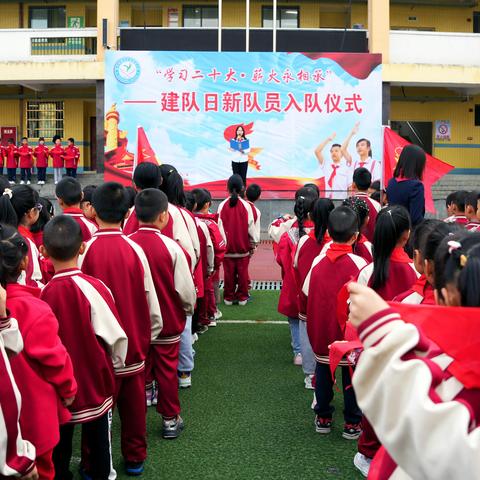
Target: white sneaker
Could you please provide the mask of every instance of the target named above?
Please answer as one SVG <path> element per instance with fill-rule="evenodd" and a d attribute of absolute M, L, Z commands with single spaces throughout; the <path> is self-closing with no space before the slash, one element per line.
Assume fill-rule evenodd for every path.
<path fill-rule="evenodd" d="M 353 462 L 355 467 L 360 471 L 362 475 L 366 478 L 368 477 L 370 467 L 372 459 L 369 458 L 362 454 L 358 452 L 357 452 L 354 458 Z"/>
<path fill-rule="evenodd" d="M 314 390 L 313 383 L 313 381 L 314 375 L 306 375 L 304 380 L 305 388 L 306 389 L 310 390 Z"/>
<path fill-rule="evenodd" d="M 184 372 L 180 374 L 178 378 L 179 380 L 179 387 L 182 388 L 190 388 L 192 384 L 191 374 L 186 372 Z"/>
<path fill-rule="evenodd" d="M 311 405 L 311 409 L 314 410 L 317 404 L 317 402 L 315 392 L 313 394 L 313 400 Z"/>
<path fill-rule="evenodd" d="M 25 185 L 25 181 L 21 180 L 20 183 L 20 185 Z"/>
<path fill-rule="evenodd" d="M 215 318 L 211 318 L 213 319 L 210 319 L 210 323 L 208 325 L 209 329 L 211 327 L 215 327 L 217 326 L 217 322 Z"/>
<path fill-rule="evenodd" d="M 293 364 L 297 366 L 302 366 L 303 359 L 301 353 L 298 353 L 294 355 Z"/>
<path fill-rule="evenodd" d="M 215 320 L 217 320 L 221 319 L 223 315 L 221 311 L 217 309 L 216 313 L 215 314 Z"/>
<path fill-rule="evenodd" d="M 10 186 L 11 185 L 15 185 L 15 182 L 13 181 L 9 181 Z"/>
<path fill-rule="evenodd" d="M 233 301 L 225 300 L 224 298 L 224 304 L 228 306 L 232 306 L 233 305 Z"/>
<path fill-rule="evenodd" d="M 151 386 L 146 389 L 146 403 L 147 407 L 154 405 L 158 404 L 157 403 L 156 389 L 154 384 L 151 385 Z"/>
<path fill-rule="evenodd" d="M 239 301 L 238 304 L 240 306 L 246 306 L 248 302 L 248 300 L 242 300 L 244 301 Z"/>
<path fill-rule="evenodd" d="M 27 182 L 27 185 L 30 185 L 31 183 L 31 182 L 29 179 Z"/>

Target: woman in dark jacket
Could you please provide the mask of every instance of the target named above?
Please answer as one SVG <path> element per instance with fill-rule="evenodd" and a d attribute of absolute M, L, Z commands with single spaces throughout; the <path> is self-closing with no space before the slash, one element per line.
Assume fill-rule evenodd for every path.
<path fill-rule="evenodd" d="M 422 182 L 423 175 L 426 163 L 426 156 L 424 150 L 418 146 L 414 145 L 407 145 L 402 151 L 395 169 L 393 178 L 389 182 L 386 191 L 389 205 L 401 205 L 408 209 L 413 227 L 423 221 L 425 213 L 425 203 L 424 186 Z"/>

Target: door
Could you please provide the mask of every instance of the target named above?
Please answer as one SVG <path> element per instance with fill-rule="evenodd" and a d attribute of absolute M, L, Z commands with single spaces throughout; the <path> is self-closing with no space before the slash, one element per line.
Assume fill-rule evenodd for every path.
<path fill-rule="evenodd" d="M 90 170 L 95 171 L 97 167 L 97 161 L 96 138 L 96 117 L 90 117 L 89 123 L 90 141 Z"/>
<path fill-rule="evenodd" d="M 418 145 L 423 148 L 426 153 L 432 154 L 433 141 L 433 122 L 402 121 L 391 121 L 391 129 L 403 138 L 413 144 Z"/>

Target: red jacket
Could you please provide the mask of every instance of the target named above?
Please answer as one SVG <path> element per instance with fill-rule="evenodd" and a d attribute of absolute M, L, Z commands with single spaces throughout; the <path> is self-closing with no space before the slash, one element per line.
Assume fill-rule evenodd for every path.
<path fill-rule="evenodd" d="M 5 148 L 6 164 L 7 168 L 15 168 L 15 170 L 18 166 L 17 149 L 15 145 L 7 145 Z"/>
<path fill-rule="evenodd" d="M 14 284 L 7 284 L 7 306 L 12 316 L 17 319 L 24 343 L 24 350 L 11 360 L 12 370 L 15 377 L 23 400 L 20 423 L 24 437 L 33 443 L 37 450 L 37 457 L 54 448 L 59 440 L 59 425 L 71 419 L 68 410 L 61 405 L 61 400 L 73 397 L 77 390 L 71 359 L 58 335 L 58 322 L 50 307 L 39 298 L 41 293 L 40 289 Z"/>
<path fill-rule="evenodd" d="M 185 327 L 186 315 L 192 315 L 196 300 L 195 287 L 190 269 L 190 264 L 183 250 L 176 242 L 165 236 L 154 226 L 141 226 L 130 238 L 143 248 L 147 257 L 160 306 L 162 317 L 164 321 L 162 330 L 159 336 L 151 343 L 175 343 L 180 341 L 180 336 Z"/>
<path fill-rule="evenodd" d="M 353 246 L 353 253 L 361 257 L 366 260 L 366 262 L 370 264 L 373 260 L 373 247 L 371 242 L 367 240 L 367 238 L 362 234 L 360 234 L 357 240 Z M 325 253 L 332 243 L 331 241 L 325 245 L 322 252 Z"/>
<path fill-rule="evenodd" d="M 230 206 L 229 198 L 221 203 L 218 208 L 219 220 L 219 227 L 224 230 L 226 236 L 227 246 L 225 257 L 246 257 L 260 240 L 256 229 L 252 207 L 243 199 L 239 198 L 235 206 Z"/>
<path fill-rule="evenodd" d="M 33 166 L 33 148 L 28 145 L 23 145 L 23 144 L 17 148 L 17 152 L 19 159 L 19 167 L 22 168 L 32 168 Z"/>
<path fill-rule="evenodd" d="M 64 209 L 63 214 L 72 217 L 79 225 L 81 229 L 82 233 L 83 241 L 88 242 L 92 236 L 98 229 L 96 225 L 92 221 L 85 217 L 82 210 L 80 208 L 71 207 Z"/>
<path fill-rule="evenodd" d="M 46 260 L 40 258 L 40 254 L 34 241 L 32 233 L 25 227 L 19 224 L 18 231 L 26 240 L 28 248 L 28 260 L 27 270 L 23 272 L 18 281 L 19 283 L 33 287 L 43 287 L 43 280 L 44 282 L 41 263 Z"/>
<path fill-rule="evenodd" d="M 398 295 L 406 291 L 417 281 L 418 275 L 411 260 L 402 248 L 395 248 L 392 253 L 390 260 L 389 271 L 387 280 L 384 286 L 376 290 L 379 295 L 386 301 L 390 301 Z M 364 268 L 360 273 L 358 278 L 358 282 L 364 285 L 371 286 L 371 280 L 374 266 L 373 263 Z"/>
<path fill-rule="evenodd" d="M 344 340 L 344 333 L 337 314 L 339 306 L 338 295 L 346 283 L 355 278 L 366 264 L 365 260 L 358 256 L 353 254 L 351 246 L 333 243 L 326 253 L 320 255 L 315 259 L 303 285 L 303 292 L 307 297 L 307 331 L 311 345 L 317 361 L 321 363 L 329 363 L 329 345 L 335 341 Z"/>
<path fill-rule="evenodd" d="M 64 152 L 65 166 L 67 168 L 77 168 L 78 166 L 79 161 L 80 157 L 80 152 L 79 148 L 74 145 L 69 145 L 65 148 Z"/>
<path fill-rule="evenodd" d="M 33 154 L 36 160 L 36 167 L 39 168 L 47 168 L 48 166 L 49 148 L 45 145 L 38 145 L 34 150 Z"/>
<path fill-rule="evenodd" d="M 359 197 L 367 203 L 369 210 L 369 221 L 365 228 L 363 229 L 363 233 L 369 242 L 373 242 L 374 232 L 377 216 L 381 208 L 380 203 L 370 198 L 368 194 L 363 192 L 356 192 L 353 196 Z"/>
<path fill-rule="evenodd" d="M 99 229 L 88 243 L 85 253 L 79 258 L 79 265 L 83 272 L 99 279 L 105 283 L 112 293 L 120 316 L 121 324 L 128 338 L 128 350 L 125 369 L 116 370 L 118 375 L 132 375 L 142 371 L 151 340 L 157 338 L 162 326 L 162 319 L 158 302 L 147 259 L 141 247 L 124 235 L 120 229 Z"/>
<path fill-rule="evenodd" d="M 197 213 L 195 214 L 198 219 L 206 224 L 208 229 L 213 246 L 214 252 L 214 270 L 218 271 L 223 261 L 226 249 L 226 244 L 225 239 L 219 227 L 217 222 L 218 218 L 217 214 L 205 214 Z"/>
<path fill-rule="evenodd" d="M 426 279 L 425 275 L 421 275 L 417 280 L 415 284 L 408 290 L 396 296 L 392 301 L 396 302 L 411 304 L 417 304 L 434 305 L 436 304 L 434 294 L 434 290 L 431 284 Z"/>
<path fill-rule="evenodd" d="M 112 408 L 115 389 L 115 379 L 113 367 L 123 368 L 127 349 L 127 337 L 120 326 L 118 313 L 111 293 L 101 281 L 86 275 L 77 269 L 69 269 L 57 273 L 42 291 L 41 298 L 50 305 L 59 322 L 59 336 L 69 352 L 78 384 L 78 391 L 74 402 L 70 408 L 73 423 L 89 422 L 103 415 Z"/>
<path fill-rule="evenodd" d="M 133 208 L 130 213 L 124 224 L 122 229 L 124 234 L 128 236 L 136 232 L 140 227 L 140 226 L 135 210 L 135 208 Z"/>
<path fill-rule="evenodd" d="M 52 157 L 53 161 L 53 168 L 63 168 L 64 166 L 64 156 L 65 152 L 62 146 L 60 145 L 55 145 L 51 150 L 50 148 L 49 155 Z"/>
<path fill-rule="evenodd" d="M 4 166 L 4 161 L 6 154 L 6 147 L 5 147 L 0 144 L 0 168 L 3 168 Z"/>
<path fill-rule="evenodd" d="M 456 215 L 455 217 L 454 215 L 452 222 L 460 225 L 465 226 L 469 223 L 468 218 L 464 215 Z"/>

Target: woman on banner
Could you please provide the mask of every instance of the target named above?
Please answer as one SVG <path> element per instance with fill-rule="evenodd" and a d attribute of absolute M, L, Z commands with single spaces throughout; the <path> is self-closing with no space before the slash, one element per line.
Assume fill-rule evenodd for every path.
<path fill-rule="evenodd" d="M 425 213 L 425 198 L 424 187 L 422 180 L 426 163 L 426 156 L 424 150 L 420 147 L 416 145 L 409 145 L 404 147 L 401 153 L 392 178 L 389 182 L 386 191 L 389 205 L 403 205 L 409 212 L 413 228 L 423 221 Z"/>
<path fill-rule="evenodd" d="M 250 149 L 249 141 L 246 136 L 247 133 L 243 125 L 236 126 L 233 138 L 230 138 L 230 149 L 234 155 L 232 159 L 232 172 L 241 176 L 245 187 L 246 185 L 248 165 L 249 160 L 248 156 Z"/>

